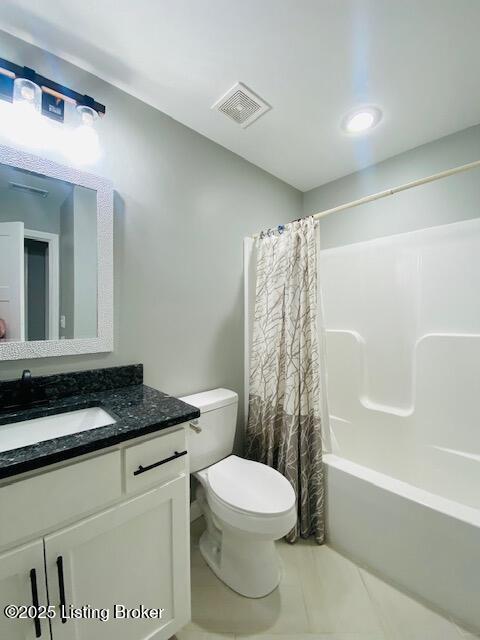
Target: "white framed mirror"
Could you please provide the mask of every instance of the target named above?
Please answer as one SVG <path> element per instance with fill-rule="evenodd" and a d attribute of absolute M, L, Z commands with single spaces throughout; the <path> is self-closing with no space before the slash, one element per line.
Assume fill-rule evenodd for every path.
<path fill-rule="evenodd" d="M 109 180 L 21 151 L 0 145 L 0 360 L 23 359 L 113 351 L 113 188 Z"/>

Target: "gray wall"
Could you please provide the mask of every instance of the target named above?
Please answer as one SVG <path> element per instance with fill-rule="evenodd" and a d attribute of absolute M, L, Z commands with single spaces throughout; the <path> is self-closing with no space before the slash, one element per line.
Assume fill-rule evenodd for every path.
<path fill-rule="evenodd" d="M 74 334 L 74 338 L 89 338 L 97 336 L 97 255 L 96 248 L 97 226 L 96 203 L 96 192 L 87 188 L 76 186 L 73 193 L 74 211 L 74 249 L 73 253 L 74 267 Z"/>
<path fill-rule="evenodd" d="M 26 312 L 26 336 L 28 340 L 42 340 L 46 339 L 47 332 L 46 315 L 47 282 L 46 271 L 46 245 L 44 243 L 29 239 L 25 241 L 26 282 L 25 284 Z"/>
<path fill-rule="evenodd" d="M 480 168 L 447 178 L 337 214 L 333 214 L 321 220 L 321 246 L 325 248 L 348 244 L 377 237 L 473 218 L 480 215 Z M 347 176 L 304 193 L 303 204 L 304 215 L 308 215 L 420 178 L 460 165 L 480 159 L 480 125 L 445 137 L 394 157 L 369 168 Z"/>
<path fill-rule="evenodd" d="M 64 329 L 59 325 L 59 337 L 67 339 L 74 337 L 75 284 L 74 281 L 74 197 L 73 189 L 71 193 L 67 198 L 62 205 L 60 209 L 59 261 L 59 306 L 60 316 L 64 316 Z"/>
<path fill-rule="evenodd" d="M 138 362 L 144 362 L 146 383 L 172 394 L 184 394 L 221 386 L 232 388 L 242 395 L 243 379 L 243 357 L 242 238 L 262 228 L 297 218 L 301 213 L 301 193 L 223 148 L 136 99 L 87 73 L 13 37 L 0 33 L 0 48 L 2 57 L 33 68 L 47 76 L 92 96 L 107 106 L 107 115 L 99 124 L 98 130 L 105 155 L 98 165 L 88 169 L 112 180 L 116 190 L 114 234 L 115 268 L 115 353 L 0 363 L 0 379 L 18 376 L 23 368 L 30 367 L 35 375 L 53 372 Z"/>
<path fill-rule="evenodd" d="M 60 211 L 57 205 L 53 204 L 48 198 L 43 198 L 36 195 L 5 189 L 0 189 L 0 222 L 10 222 L 17 221 L 24 222 L 25 228 L 27 229 L 59 234 Z"/>
<path fill-rule="evenodd" d="M 97 336 L 97 269 L 96 236 L 96 191 L 79 186 L 75 186 L 60 208 L 60 237 L 59 242 L 60 284 L 60 316 L 64 316 L 66 326 L 58 331 L 61 338 L 91 338 Z"/>

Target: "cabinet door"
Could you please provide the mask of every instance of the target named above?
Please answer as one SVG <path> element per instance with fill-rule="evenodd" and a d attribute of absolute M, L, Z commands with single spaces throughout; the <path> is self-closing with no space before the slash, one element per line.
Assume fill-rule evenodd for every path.
<path fill-rule="evenodd" d="M 46 562 L 50 604 L 66 603 L 66 617 L 62 621 L 60 607 L 52 625 L 53 640 L 166 640 L 190 619 L 190 582 L 189 541 L 187 514 L 188 486 L 184 476 L 160 487 L 45 538 Z M 131 609 L 141 607 L 164 610 L 161 618 L 121 619 L 114 618 L 115 604 Z M 76 619 L 70 616 L 72 608 L 86 607 L 87 614 L 94 619 Z M 109 620 L 102 621 L 101 615 Z"/>
<path fill-rule="evenodd" d="M 48 619 L 8 619 L 5 614 L 6 605 L 25 606 L 43 606 L 47 605 L 43 541 L 39 540 L 0 555 L 0 638 L 11 640 L 31 640 L 35 638 L 50 638 L 50 632 Z"/>

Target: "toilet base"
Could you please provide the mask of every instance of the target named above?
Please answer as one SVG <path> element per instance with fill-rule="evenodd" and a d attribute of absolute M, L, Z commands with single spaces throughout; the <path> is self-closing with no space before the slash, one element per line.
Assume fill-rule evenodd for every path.
<path fill-rule="evenodd" d="M 233 590 L 241 595 L 251 598 L 260 598 L 269 594 L 279 585 L 282 575 L 281 563 L 273 540 L 256 539 L 230 528 L 226 528 L 218 531 L 219 535 L 212 536 L 208 527 L 200 539 L 200 550 L 203 557 L 216 576 Z"/>

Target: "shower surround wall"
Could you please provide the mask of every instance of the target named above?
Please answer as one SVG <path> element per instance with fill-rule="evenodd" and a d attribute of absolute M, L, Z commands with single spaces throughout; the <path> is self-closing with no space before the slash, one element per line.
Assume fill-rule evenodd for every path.
<path fill-rule="evenodd" d="M 320 283 L 322 287 L 326 333 L 331 452 L 323 457 L 327 474 L 328 538 L 333 546 L 476 631 L 480 630 L 478 595 L 480 591 L 480 493 L 480 411 L 478 400 L 480 349 L 480 219 L 480 170 L 474 170 L 321 219 Z M 314 213 L 455 166 L 479 159 L 480 127 L 474 127 L 406 153 L 304 194 L 304 214 Z"/>
<path fill-rule="evenodd" d="M 92 96 L 107 106 L 107 114 L 97 126 L 104 155 L 98 164 L 84 169 L 111 178 L 116 191 L 114 216 L 115 352 L 105 354 L 0 363 L 0 378 L 17 377 L 23 368 L 30 367 L 35 375 L 143 361 L 146 384 L 180 395 L 208 388 L 227 387 L 243 393 L 243 373 L 242 238 L 260 228 L 276 225 L 301 215 L 301 193 L 164 114 L 96 77 L 40 49 L 0 31 L 0 55 Z M 117 65 L 119 80 L 128 79 L 130 69 L 122 67 L 122 60 L 114 61 L 105 58 L 105 65 Z M 64 158 L 49 151 L 28 150 L 64 163 Z M 244 424 L 240 410 L 239 424 Z"/>
<path fill-rule="evenodd" d="M 327 349 L 328 383 L 332 453 L 453 501 L 480 510 L 480 406 L 478 402 L 478 389 L 480 354 L 480 219 L 475 219 L 322 251 L 320 259 Z"/>
<path fill-rule="evenodd" d="M 330 544 L 476 631 L 480 630 L 478 595 L 480 591 L 480 445 L 478 389 L 480 354 L 480 222 L 479 218 L 325 250 L 319 253 L 326 334 L 331 453 L 324 457 L 327 479 L 327 528 Z"/>

